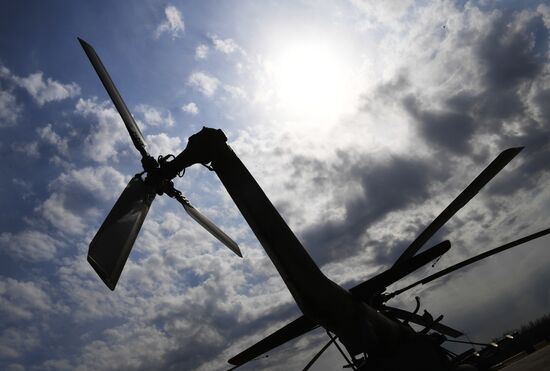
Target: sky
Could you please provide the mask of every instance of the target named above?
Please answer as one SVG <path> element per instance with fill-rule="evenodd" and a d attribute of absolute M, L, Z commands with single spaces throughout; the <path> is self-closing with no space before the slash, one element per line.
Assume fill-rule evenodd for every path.
<path fill-rule="evenodd" d="M 185 147 L 187 138 L 205 125 L 223 130 L 234 149 L 326 275 L 348 289 L 390 266 L 411 241 L 505 148 L 525 146 L 524 150 L 425 246 L 449 239 L 453 248 L 438 261 L 389 288 L 395 289 L 491 248 L 549 227 L 550 207 L 550 52 L 550 5 L 540 1 L 230 1 L 145 1 L 138 2 L 82 1 L 0 1 L 0 35 L 0 206 L 0 370 L 225 370 L 228 359 L 301 314 L 286 287 L 215 174 L 200 166 L 191 167 L 175 184 L 194 205 L 215 222 L 238 243 L 245 257 L 241 260 L 192 221 L 175 201 L 162 196 L 155 199 L 115 291 L 109 291 L 86 261 L 88 245 L 125 185 L 141 168 L 137 152 L 76 38 L 81 37 L 94 46 L 144 133 L 152 155 L 178 154 Z M 463 331 L 474 341 L 485 342 L 546 313 L 550 307 L 550 240 L 547 236 L 394 298 L 389 304 L 413 310 L 415 294 L 433 315 L 445 314 L 444 323 Z M 242 370 L 300 370 L 328 338 L 318 329 L 249 364 Z M 334 370 L 344 363 L 333 348 L 320 357 L 314 370 Z"/>

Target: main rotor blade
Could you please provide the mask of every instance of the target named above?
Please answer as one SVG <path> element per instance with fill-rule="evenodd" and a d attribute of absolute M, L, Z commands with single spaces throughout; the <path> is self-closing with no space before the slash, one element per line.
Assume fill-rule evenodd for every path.
<path fill-rule="evenodd" d="M 306 371 L 309 370 L 322 354 L 327 350 L 329 346 L 337 340 L 337 338 L 336 337 L 332 337 L 329 341 L 329 342 L 324 345 L 315 355 L 308 363 L 303 369 L 302 371 Z"/>
<path fill-rule="evenodd" d="M 143 182 L 140 177 L 136 176 L 130 180 L 125 189 L 119 197 L 112 209 L 91 242 L 89 248 L 87 259 L 99 276 L 110 289 L 114 290 L 135 241 L 155 195 L 154 190 Z"/>
<path fill-rule="evenodd" d="M 113 82 L 110 77 L 106 69 L 92 46 L 79 37 L 78 40 L 83 48 L 110 97 L 121 117 L 130 135 L 132 142 L 136 148 L 144 158 L 149 156 L 146 149 L 145 139 L 134 119 Z"/>
<path fill-rule="evenodd" d="M 349 290 L 354 296 L 362 300 L 369 301 L 373 295 L 381 293 L 385 291 L 386 287 L 401 279 L 411 273 L 422 267 L 431 261 L 439 257 L 448 251 L 451 247 L 450 241 L 446 240 L 414 256 L 399 266 L 394 266 L 383 272 L 354 287 Z"/>
<path fill-rule="evenodd" d="M 228 362 L 233 365 L 240 366 L 269 351 L 287 342 L 312 330 L 318 326 L 315 322 L 304 316 L 301 316 L 283 327 L 237 355 L 231 358 Z"/>
<path fill-rule="evenodd" d="M 423 326 L 428 327 L 436 331 L 454 338 L 459 337 L 463 335 L 463 333 L 457 330 L 445 325 L 438 322 L 434 323 L 420 315 L 397 308 L 393 307 L 384 306 L 384 310 L 385 310 L 395 317 L 410 322 Z"/>
<path fill-rule="evenodd" d="M 242 254 L 239 247 L 235 241 L 234 241 L 218 227 L 204 215 L 191 205 L 189 201 L 184 197 L 180 194 L 175 194 L 174 196 L 182 205 L 187 213 L 197 222 L 210 233 L 231 250 L 237 255 L 242 258 Z"/>
<path fill-rule="evenodd" d="M 411 244 L 401 255 L 393 265 L 399 264 L 415 255 L 417 251 L 421 249 L 424 244 L 457 212 L 467 203 L 498 173 L 524 148 L 522 147 L 508 149 L 499 154 L 496 159 L 475 178 L 470 185 L 439 214 L 434 220 Z"/>
<path fill-rule="evenodd" d="M 548 234 L 550 234 L 550 228 L 538 232 L 500 246 L 480 254 L 454 265 L 414 283 L 396 291 L 388 295 L 391 298 L 420 284 L 425 284 L 443 276 L 451 273 L 459 269 L 483 259 L 498 253 L 519 245 Z"/>

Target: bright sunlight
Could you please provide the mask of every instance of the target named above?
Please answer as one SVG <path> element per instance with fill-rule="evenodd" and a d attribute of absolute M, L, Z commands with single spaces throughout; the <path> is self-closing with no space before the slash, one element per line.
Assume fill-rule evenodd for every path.
<path fill-rule="evenodd" d="M 268 58 L 265 65 L 270 87 L 276 101 L 277 109 L 284 117 L 309 121 L 322 119 L 327 120 L 333 120 L 353 109 L 356 99 L 356 85 L 354 77 L 357 71 L 350 53 L 342 46 L 329 39 L 320 39 L 316 40 L 298 40 L 290 44 L 279 47 Z"/>

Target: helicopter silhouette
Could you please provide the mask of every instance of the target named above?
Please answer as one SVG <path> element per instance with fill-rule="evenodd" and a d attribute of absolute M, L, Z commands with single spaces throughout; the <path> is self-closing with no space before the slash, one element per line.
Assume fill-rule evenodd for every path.
<path fill-rule="evenodd" d="M 285 343 L 319 327 L 326 329 L 329 340 L 303 369 L 308 370 L 324 351 L 333 343 L 347 362 L 346 367 L 356 370 L 416 370 L 421 371 L 468 370 L 473 368 L 441 345 L 464 334 L 442 323 L 442 315 L 436 318 L 426 311 L 419 316 L 420 303 L 418 299 L 415 310 L 409 311 L 386 305 L 389 300 L 413 287 L 427 283 L 493 255 L 550 233 L 550 228 L 524 237 L 490 250 L 440 271 L 394 292 L 386 292 L 386 288 L 446 253 L 452 247 L 448 239 L 420 252 L 431 237 L 459 210 L 465 205 L 521 151 L 523 147 L 507 149 L 498 155 L 418 236 L 389 268 L 350 289 L 345 289 L 327 277 L 319 268 L 234 151 L 227 144 L 227 138 L 221 130 L 204 127 L 201 131 L 191 136 L 185 149 L 178 156 L 169 155 L 155 159 L 147 151 L 144 137 L 94 49 L 86 42 L 79 38 L 80 43 L 123 120 L 132 141 L 141 156 L 143 171 L 134 176 L 120 196 L 90 244 L 87 259 L 99 276 L 111 290 L 115 288 L 142 224 L 155 197 L 164 194 L 177 200 L 190 216 L 238 256 L 242 257 L 239 247 L 231 238 L 195 208 L 174 186 L 173 179 L 194 164 L 202 164 L 217 175 L 275 266 L 303 315 L 230 359 L 228 363 L 238 367 Z M 410 324 L 421 326 L 422 330 L 415 330 Z"/>

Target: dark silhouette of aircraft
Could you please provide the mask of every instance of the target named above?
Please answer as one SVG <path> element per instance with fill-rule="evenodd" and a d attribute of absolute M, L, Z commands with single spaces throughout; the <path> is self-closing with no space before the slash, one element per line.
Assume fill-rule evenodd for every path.
<path fill-rule="evenodd" d="M 308 369 L 331 344 L 336 345 L 350 368 L 357 370 L 420 370 L 424 371 L 467 370 L 472 366 L 460 364 L 460 358 L 441 346 L 445 341 L 461 336 L 461 332 L 441 323 L 442 316 L 434 318 L 428 312 L 418 315 L 420 304 L 418 298 L 416 308 L 412 312 L 386 305 L 387 301 L 399 294 L 418 285 L 427 283 L 487 257 L 550 233 L 550 228 L 493 249 L 450 267 L 392 293 L 387 293 L 385 288 L 446 253 L 451 247 L 450 241 L 443 241 L 419 253 L 429 239 L 461 208 L 470 200 L 520 152 L 522 148 L 511 148 L 504 151 L 482 171 L 480 175 L 439 214 L 405 250 L 389 269 L 348 290 L 335 283 L 323 274 L 236 154 L 226 143 L 227 139 L 222 131 L 206 127 L 189 138 L 188 145 L 179 155 L 154 158 L 147 152 L 144 138 L 93 48 L 80 38 L 81 44 L 120 114 L 135 146 L 142 157 L 143 171 L 134 177 L 123 192 L 90 244 L 87 260 L 110 289 L 114 290 L 142 223 L 156 194 L 165 194 L 179 201 L 190 215 L 218 239 L 238 255 L 242 256 L 236 243 L 193 207 L 174 187 L 172 180 L 189 166 L 202 163 L 217 175 L 265 250 L 287 286 L 303 315 L 229 360 L 236 368 L 284 343 L 319 327 L 325 328 L 330 340 L 303 369 Z M 423 327 L 418 331 L 412 328 L 411 323 Z M 337 340 L 343 344 L 346 352 L 340 347 Z"/>

